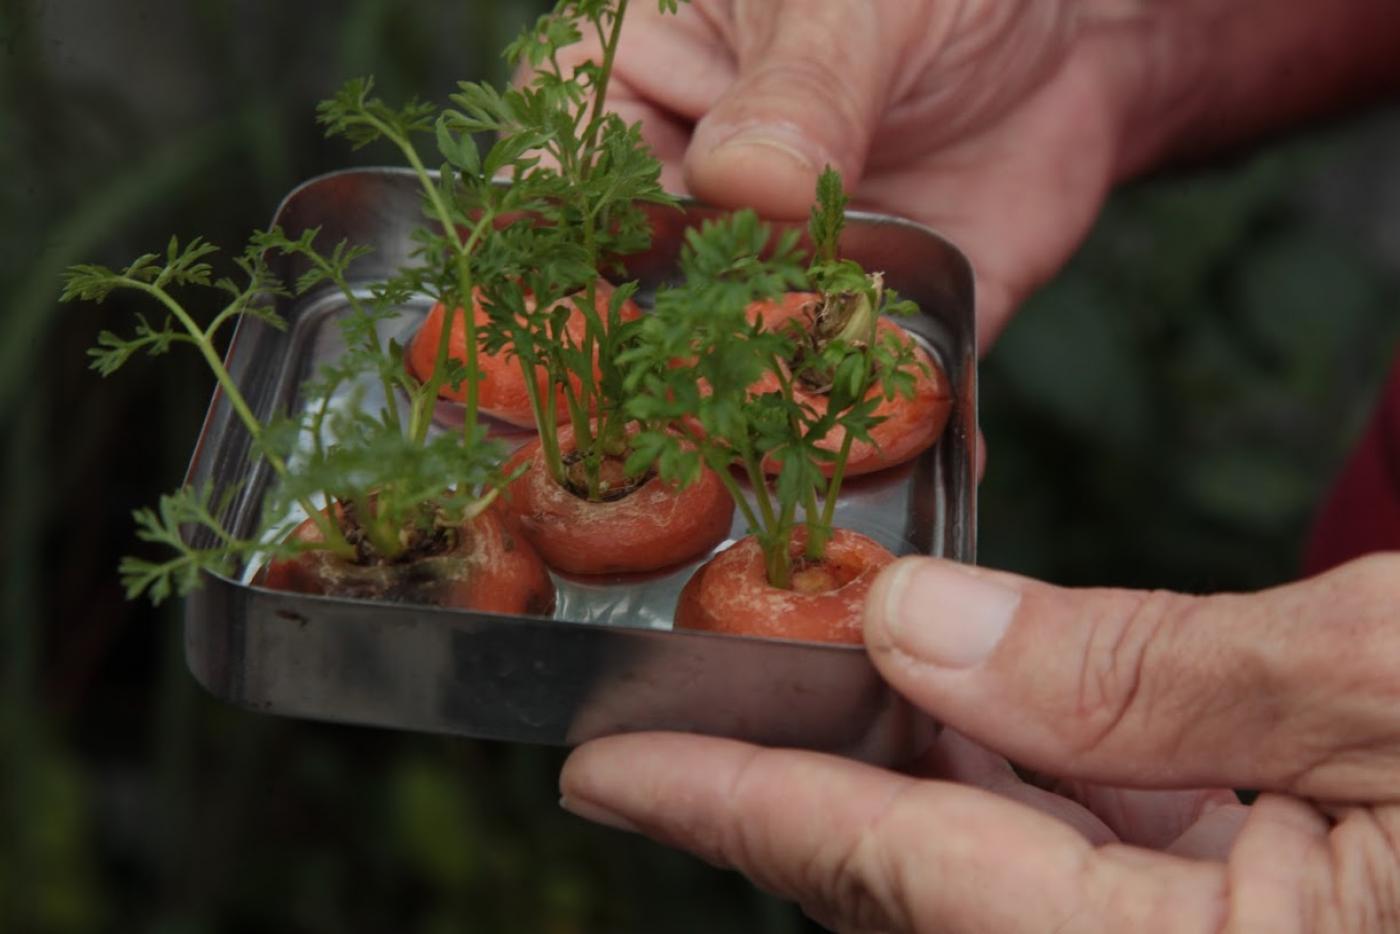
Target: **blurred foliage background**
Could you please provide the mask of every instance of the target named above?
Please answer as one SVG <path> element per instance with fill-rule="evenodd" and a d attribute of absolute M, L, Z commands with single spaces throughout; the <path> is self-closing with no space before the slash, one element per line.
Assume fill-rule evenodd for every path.
<path fill-rule="evenodd" d="M 153 502 L 181 474 L 212 386 L 195 361 L 175 356 L 104 382 L 86 370 L 85 347 L 124 307 L 56 306 L 58 273 L 71 262 L 122 263 L 178 234 L 237 246 L 299 180 L 330 169 L 389 158 L 322 140 L 312 121 L 314 103 L 352 75 L 374 73 L 386 98 L 443 98 L 458 77 L 505 77 L 497 52 L 538 2 L 390 0 L 125 0 L 0 0 L 0 423 L 5 431 L 0 629 L 0 932 L 713 931 L 809 931 L 800 913 L 684 856 L 577 821 L 557 810 L 558 751 L 280 720 L 223 707 L 200 691 L 184 669 L 177 605 L 156 610 L 123 601 L 113 568 L 131 540 L 130 509 Z M 1313 505 L 1363 423 L 1400 333 L 1400 113 L 1390 108 L 1274 144 L 1250 156 L 1139 184 L 1117 195 L 1080 255 L 1017 319 L 983 369 L 982 408 L 992 458 L 981 498 L 982 561 L 1060 581 L 1212 590 L 1256 588 L 1290 578 Z"/>

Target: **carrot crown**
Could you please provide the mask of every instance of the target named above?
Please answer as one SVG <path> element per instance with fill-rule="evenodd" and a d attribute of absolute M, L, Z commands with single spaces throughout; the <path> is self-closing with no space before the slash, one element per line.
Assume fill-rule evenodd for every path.
<path fill-rule="evenodd" d="M 438 130 L 450 143 L 443 146 L 455 174 L 472 173 L 478 163 L 469 150 L 472 133 L 498 133 L 497 147 L 513 158 L 498 158 L 484 179 L 508 173 L 508 186 L 472 185 L 470 202 L 479 210 L 494 207 L 495 216 L 512 215 L 514 222 L 498 231 L 481 253 L 478 286 L 488 319 L 484 343 L 491 350 L 507 349 L 522 368 L 547 467 L 557 483 L 564 481 L 564 462 L 557 443 L 557 397 L 562 395 L 591 500 L 601 497 L 600 472 L 604 459 L 626 453 L 627 443 L 622 374 L 613 363 L 633 339 L 635 330 L 622 313 L 637 287 L 626 281 L 600 300 L 599 280 L 618 269 L 615 258 L 647 249 L 652 234 L 643 204 L 675 205 L 659 184 L 660 164 L 642 142 L 639 125 L 628 125 L 604 107 L 627 1 L 564 3 L 526 32 L 506 52 L 512 64 L 531 67 L 534 76 L 523 87 L 502 91 L 480 83 L 463 83 L 439 119 Z M 566 69 L 557 53 L 591 32 L 602 49 L 602 59 Z M 548 392 L 540 392 L 534 376 L 537 367 L 545 370 Z M 453 158 L 459 145 L 467 158 Z"/>
<path fill-rule="evenodd" d="M 881 396 L 913 391 L 913 350 L 902 342 L 877 340 L 873 323 L 882 310 L 909 308 L 853 262 L 836 258 L 844 206 L 839 177 L 830 169 L 821 178 L 809 233 L 817 254 L 804 265 L 795 230 L 778 237 L 751 212 L 744 211 L 688 232 L 680 260 L 683 281 L 658 293 L 654 312 L 643 321 L 639 346 L 623 355 L 634 394 L 627 410 L 647 426 L 634 443 L 636 464 L 655 462 L 662 476 L 677 482 L 692 482 L 704 464 L 719 472 L 764 551 L 769 582 L 778 588 L 791 585 L 791 540 L 800 515 L 808 530 L 806 556 L 820 560 L 830 536 L 836 503 L 853 441 L 870 441 L 869 431 L 882 419 L 874 413 Z M 790 290 L 818 289 L 818 311 L 805 325 L 768 328 L 759 309 Z M 843 437 L 836 449 L 821 443 L 839 431 Z M 735 464 L 745 484 L 730 473 Z"/>
<path fill-rule="evenodd" d="M 487 344 L 509 342 L 524 367 L 543 361 L 554 384 L 568 387 L 574 428 L 606 455 L 622 436 L 619 394 L 623 376 L 612 363 L 628 333 L 618 312 L 635 286 L 623 286 L 597 311 L 597 284 L 608 258 L 645 247 L 650 235 L 639 202 L 670 203 L 658 184 L 659 166 L 641 144 L 640 133 L 603 109 L 627 0 L 563 0 L 508 48 L 509 59 L 535 67 L 537 76 L 525 89 L 500 91 L 478 83 L 462 83 L 445 110 L 417 100 L 396 108 L 375 97 L 371 78 L 350 80 L 316 112 L 328 135 L 345 137 L 356 149 L 382 139 L 396 148 L 420 182 L 426 223 L 415 235 L 415 263 L 386 282 L 368 285 L 351 280 L 351 265 L 365 250 L 344 241 L 327 248 L 312 229 L 293 240 L 277 229 L 256 233 L 236 262 L 242 277 L 214 279 L 209 259 L 216 249 L 199 239 L 139 258 L 121 271 L 88 264 L 68 270 L 61 299 L 102 301 L 117 289 L 143 293 L 165 313 L 159 325 L 139 316 L 133 333 L 102 332 L 92 353 L 94 367 L 109 375 L 138 353 L 162 354 L 176 344 L 192 344 L 203 356 L 258 452 L 279 479 L 260 530 L 242 538 L 224 524 L 231 493 L 216 502 L 209 490 L 180 490 L 135 515 L 139 538 L 164 544 L 176 552 L 168 561 L 128 558 L 121 566 L 129 597 L 145 592 L 155 601 L 196 586 L 203 571 L 228 572 L 236 561 L 310 547 L 393 560 L 416 528 L 463 521 L 489 506 L 503 486 L 500 447 L 487 441 L 477 419 L 478 341 L 473 315 L 465 315 L 466 360 L 453 361 L 448 352 L 452 321 L 480 290 L 492 312 Z M 304 386 L 302 411 L 262 417 L 252 411 L 220 359 L 216 344 L 226 324 L 247 315 L 284 328 L 270 302 L 321 288 L 338 288 L 350 308 L 342 320 L 348 351 Z M 427 293 L 449 309 L 431 376 L 421 382 L 404 372 L 401 347 L 381 342 L 377 326 L 412 296 Z M 430 432 L 439 388 L 464 385 L 466 415 L 460 436 Z M 604 58 L 564 73 L 556 54 L 587 31 L 597 33 Z M 228 302 L 204 325 L 181 300 L 185 288 L 221 289 Z M 299 512 L 317 523 L 323 540 L 311 546 L 286 544 L 287 516 Z M 281 282 L 269 272 L 269 255 L 296 256 L 308 271 L 294 283 Z M 560 299 L 574 303 L 587 319 L 581 340 L 564 335 Z M 363 411 L 357 403 L 368 385 L 376 385 L 387 403 L 378 411 Z M 191 523 L 209 530 L 209 547 L 193 547 L 180 530 Z M 553 442 L 553 409 L 534 399 L 541 430 Z M 355 515 L 357 544 L 351 545 L 333 513 Z M 476 137 L 495 132 L 496 140 L 483 149 Z M 432 157 L 419 148 L 425 136 L 436 146 Z M 661 9 L 675 9 L 675 0 L 659 0 Z"/>

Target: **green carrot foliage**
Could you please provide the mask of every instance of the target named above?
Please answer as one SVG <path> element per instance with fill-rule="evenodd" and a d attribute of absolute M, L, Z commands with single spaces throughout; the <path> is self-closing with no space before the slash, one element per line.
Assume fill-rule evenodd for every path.
<path fill-rule="evenodd" d="M 871 442 L 870 430 L 882 420 L 876 411 L 882 398 L 912 394 L 917 364 L 910 344 L 876 330 L 881 311 L 907 310 L 909 304 L 892 302 L 879 274 L 871 275 L 837 253 L 845 206 L 839 177 L 829 169 L 821 178 L 808 232 L 817 256 L 804 266 L 794 230 L 778 238 L 751 212 L 741 212 L 689 231 L 680 257 L 681 281 L 657 294 L 654 312 L 641 323 L 639 343 L 622 355 L 632 398 L 626 410 L 647 427 L 635 439 L 631 467 L 637 471 L 653 463 L 664 478 L 680 484 L 695 482 L 703 465 L 715 470 L 728 487 L 763 550 L 770 584 L 789 586 L 792 534 L 799 520 L 808 527 L 807 556 L 819 560 L 831 533 L 835 504 L 854 441 Z M 776 330 L 766 328 L 753 303 L 778 300 L 787 291 L 814 289 L 819 292 L 806 321 L 790 320 Z M 747 480 L 752 504 L 729 470 L 736 465 Z M 825 398 L 822 407 L 805 402 L 814 392 Z M 841 445 L 822 444 L 841 432 Z"/>
<path fill-rule="evenodd" d="M 506 49 L 509 60 L 535 68 L 525 87 L 502 90 L 465 81 L 442 109 L 416 99 L 396 108 L 375 96 L 373 78 L 354 78 L 316 109 L 319 124 L 357 149 L 382 139 L 398 149 L 420 184 L 425 222 L 413 235 L 412 263 L 385 282 L 356 282 L 352 269 L 366 249 L 343 241 L 326 248 L 313 228 L 293 238 L 276 229 L 254 233 L 230 276 L 215 278 L 211 243 L 171 239 L 164 254 L 148 253 L 121 270 L 75 265 L 65 276 L 62 299 L 101 302 L 117 289 L 141 291 L 165 312 L 159 320 L 140 314 L 128 335 L 103 330 L 91 352 L 92 367 L 109 376 L 138 355 L 160 355 L 186 343 L 201 352 L 227 400 L 276 477 L 260 530 L 239 539 L 221 523 L 226 500 L 211 505 L 208 491 L 179 491 L 137 515 L 138 538 L 173 549 L 177 556 L 161 563 L 129 558 L 122 566 L 129 590 L 158 600 L 191 587 L 206 570 L 225 574 L 235 561 L 278 550 L 289 516 L 310 516 L 321 532 L 319 547 L 356 558 L 330 506 L 347 506 L 379 559 L 394 560 L 409 530 L 467 520 L 491 503 L 501 486 L 499 446 L 486 441 L 477 420 L 480 347 L 509 351 L 523 368 L 556 477 L 562 476 L 555 434 L 554 391 L 537 393 L 532 369 L 541 365 L 568 399 L 571 420 L 595 496 L 602 460 L 626 451 L 622 369 L 617 362 L 638 329 L 621 314 L 636 285 L 626 283 L 605 295 L 598 284 L 622 256 L 647 247 L 651 232 L 642 204 L 674 204 L 659 184 L 660 165 L 642 144 L 639 127 L 628 126 L 604 107 L 627 0 L 565 0 Z M 336 289 L 348 307 L 340 322 L 346 350 L 303 386 L 299 412 L 253 413 L 216 349 L 225 325 L 247 317 L 284 329 L 276 304 L 321 289 Z M 447 311 L 431 374 L 421 382 L 405 372 L 402 347 L 380 338 L 382 328 L 414 295 L 435 298 Z M 461 386 L 465 411 L 461 436 L 431 434 L 432 414 L 441 389 Z M 227 294 L 227 302 L 210 323 L 197 323 L 177 294 L 185 288 L 214 288 Z M 560 52 L 588 35 L 597 37 L 603 60 L 564 67 Z M 455 315 L 464 315 L 466 359 L 453 360 L 448 344 Z M 289 283 L 272 273 L 271 258 L 291 260 L 305 270 Z M 190 547 L 181 526 L 203 527 L 212 547 Z M 368 386 L 376 386 L 385 404 L 370 412 L 361 405 Z M 479 335 L 471 308 L 480 298 L 490 323 Z M 436 152 L 425 157 L 425 137 Z"/>

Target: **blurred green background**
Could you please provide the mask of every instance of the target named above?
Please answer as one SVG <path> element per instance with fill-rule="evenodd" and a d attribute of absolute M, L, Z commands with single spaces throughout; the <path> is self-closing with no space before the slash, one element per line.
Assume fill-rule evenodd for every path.
<path fill-rule="evenodd" d="M 538 3 L 274 0 L 0 1 L 0 411 L 4 429 L 3 608 L 0 612 L 0 932 L 809 931 L 797 910 L 682 855 L 574 820 L 557 809 L 559 751 L 296 722 L 231 710 L 203 694 L 184 670 L 177 605 L 157 610 L 123 601 L 113 567 L 131 541 L 130 509 L 150 503 L 181 474 L 212 386 L 195 361 L 174 356 L 103 382 L 85 369 L 84 349 L 124 307 L 56 306 L 58 273 L 73 261 L 122 263 L 178 234 L 238 245 L 298 180 L 334 168 L 389 158 L 322 140 L 312 121 L 314 103 L 351 75 L 374 73 L 386 98 L 443 98 L 458 77 L 505 77 L 496 53 Z M 1255 588 L 1290 578 L 1313 505 L 1363 423 L 1400 332 L 1400 115 L 1392 107 L 1280 142 L 1244 158 L 1133 186 L 1115 198 L 1081 254 L 1020 316 L 983 369 L 983 422 L 992 450 L 981 502 L 983 562 L 1057 580 L 1206 590 Z"/>

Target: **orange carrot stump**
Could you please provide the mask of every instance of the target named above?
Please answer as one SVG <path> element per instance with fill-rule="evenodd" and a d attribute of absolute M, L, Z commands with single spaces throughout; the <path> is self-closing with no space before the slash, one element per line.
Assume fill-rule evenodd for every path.
<path fill-rule="evenodd" d="M 867 397 L 879 401 L 872 414 L 878 421 L 869 430 L 869 440 L 854 439 L 846 464 L 846 476 L 869 474 L 913 459 L 935 444 L 946 426 L 954 399 L 944 371 L 898 323 L 883 317 L 875 325 L 878 339 L 899 341 L 914 357 L 913 384 L 910 394 L 882 398 L 878 387 L 872 387 Z M 750 317 L 762 321 L 766 328 L 781 333 L 790 330 L 802 337 L 814 333 L 822 307 L 823 297 L 813 292 L 789 292 L 777 301 L 753 303 L 749 310 Z M 794 400 L 821 413 L 827 407 L 828 392 L 799 378 L 792 387 Z M 825 451 L 839 452 L 846 432 L 837 426 L 816 444 Z M 778 376 L 768 372 L 753 391 L 768 392 L 778 390 Z M 776 474 L 781 464 L 771 460 L 764 465 L 767 472 Z M 830 462 L 819 465 L 824 473 L 831 474 Z"/>
<path fill-rule="evenodd" d="M 474 518 L 456 526 L 427 530 L 396 560 L 380 560 L 362 542 L 357 545 L 355 558 L 347 558 L 326 550 L 310 550 L 269 562 L 252 582 L 269 588 L 299 593 L 411 603 L 484 612 L 550 615 L 556 602 L 553 585 L 539 555 L 510 531 L 501 510 L 495 505 Z M 289 541 L 313 545 L 325 541 L 317 522 L 307 519 L 290 534 Z M 354 524 L 346 521 L 343 510 L 336 510 L 341 531 L 354 541 Z"/>
<path fill-rule="evenodd" d="M 835 529 L 821 559 L 811 560 L 802 556 L 807 540 L 806 527 L 794 528 L 789 554 L 792 565 L 791 587 L 777 588 L 768 582 L 763 549 L 753 536 L 746 537 L 715 556 L 698 570 L 682 591 L 675 615 L 675 628 L 756 636 L 854 644 L 862 643 L 861 619 L 864 601 L 877 572 L 896 559 L 887 549 L 867 537 L 846 529 Z"/>
<path fill-rule="evenodd" d="M 627 410 L 646 426 L 633 443 L 654 457 L 663 478 L 693 480 L 704 466 L 717 471 L 752 533 L 704 565 L 684 588 L 675 616 L 676 627 L 727 633 L 859 644 L 863 598 L 876 571 L 894 559 L 883 547 L 853 531 L 833 527 L 842 481 L 863 462 L 870 471 L 925 449 L 943 428 L 951 401 L 931 362 L 904 332 L 880 320 L 880 313 L 913 311 L 884 287 L 883 278 L 835 255 L 846 203 L 835 172 L 821 175 L 809 230 L 818 253 L 803 269 L 793 234 L 771 244 L 769 230 L 749 211 L 690 230 L 680 256 L 682 281 L 657 292 L 654 312 L 642 320 L 639 346 L 629 353 L 629 382 L 638 388 Z M 914 441 L 890 434 L 882 443 L 874 433 L 891 420 Z M 669 365 L 676 359 L 691 363 L 688 373 Z M 900 414 L 899 401 L 911 404 L 913 415 Z M 747 492 L 734 477 L 747 479 Z"/>
<path fill-rule="evenodd" d="M 587 498 L 585 477 L 576 469 L 563 485 L 553 479 L 541 454 L 538 439 L 522 447 L 506 464 L 507 476 L 524 464 L 526 469 L 507 487 L 506 504 L 519 531 L 552 567 L 574 575 L 643 572 L 678 565 L 710 550 L 727 536 L 735 507 L 718 475 L 706 469 L 695 483 L 681 488 L 650 471 L 638 477 L 627 477 L 621 458 L 608 458 L 604 465 L 606 487 L 597 501 Z M 577 464 L 572 431 L 565 427 L 558 435 L 567 470 Z"/>
<path fill-rule="evenodd" d="M 478 406 L 482 413 L 519 427 L 534 427 L 535 420 L 523 367 L 508 346 L 493 353 L 482 347 L 478 350 L 477 363 L 480 374 Z M 434 305 L 411 340 L 405 352 L 405 364 L 414 378 L 426 383 L 432 373 L 446 315 L 445 306 L 440 302 Z M 453 316 L 448 348 L 448 358 L 458 363 L 466 362 L 466 325 L 461 313 Z M 586 322 L 584 314 L 575 306 L 569 315 L 565 327 L 568 338 L 576 344 L 583 343 Z M 595 301 L 600 318 L 605 319 L 614 290 L 610 283 L 599 281 Z M 474 306 L 474 321 L 477 335 L 484 335 L 490 320 L 478 289 Z M 533 367 L 536 391 L 540 398 L 548 398 L 550 375 L 547 367 L 541 364 Z M 444 384 L 437 390 L 440 398 L 461 403 L 465 398 L 465 386 Z M 631 321 L 640 316 L 640 310 L 630 298 L 621 305 L 621 321 Z M 567 413 L 567 400 L 563 391 L 555 393 L 555 411 L 560 414 Z M 576 377 L 573 381 L 576 392 L 578 381 Z"/>

